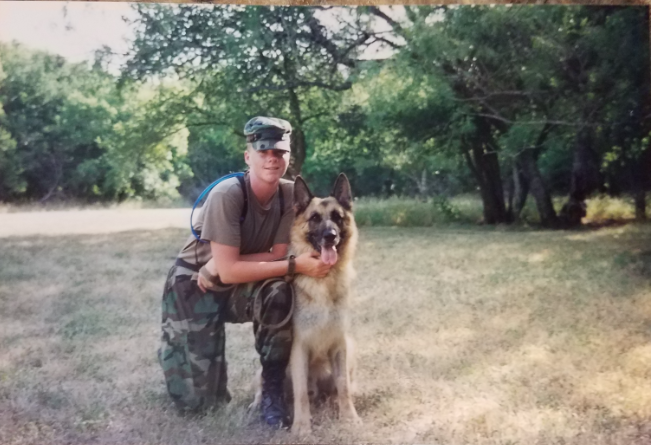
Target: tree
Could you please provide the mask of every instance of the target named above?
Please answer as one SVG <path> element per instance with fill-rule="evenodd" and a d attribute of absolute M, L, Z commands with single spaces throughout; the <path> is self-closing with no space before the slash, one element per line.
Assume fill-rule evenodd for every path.
<path fill-rule="evenodd" d="M 643 141 L 651 130 L 649 100 L 649 33 L 647 8 L 604 7 L 600 8 L 578 8 L 568 22 L 568 50 L 563 60 L 558 78 L 574 99 L 571 107 L 582 123 L 576 133 L 569 197 L 561 212 L 563 220 L 567 226 L 578 225 L 585 214 L 584 200 L 592 191 L 608 189 L 615 191 L 623 185 L 636 195 L 638 217 L 644 213 L 644 188 L 649 186 L 645 180 L 651 166 L 643 163 L 647 146 Z M 620 169 L 619 177 L 613 176 L 613 169 Z M 608 187 L 604 182 L 605 177 L 610 177 Z"/>
<path fill-rule="evenodd" d="M 424 106 L 419 105 L 418 113 L 407 113 L 408 119 L 392 117 L 405 125 L 406 134 L 417 135 L 415 139 L 437 137 L 458 148 L 477 181 L 484 206 L 484 220 L 488 223 L 507 222 L 509 218 L 504 201 L 503 181 L 499 156 L 500 149 L 499 138 L 509 131 L 515 121 L 532 120 L 531 104 L 535 104 L 543 78 L 531 76 L 521 68 L 525 66 L 531 67 L 539 58 L 534 43 L 541 20 L 529 11 L 506 11 L 502 8 L 443 7 L 431 8 L 407 8 L 410 23 L 407 28 L 388 19 L 397 33 L 408 43 L 401 51 L 399 61 L 409 73 L 406 77 L 415 80 L 415 94 L 432 99 Z M 540 196 L 540 203 L 552 202 L 545 187 L 532 187 Z M 531 178 L 540 178 L 534 162 L 526 162 Z M 521 148 L 523 161 L 531 159 L 526 150 L 532 142 Z M 553 226 L 555 213 L 542 219 Z M 371 7 L 371 12 L 381 16 L 381 11 Z M 414 129 L 414 122 L 426 131 Z M 541 206 L 541 210 L 548 210 L 552 206 Z"/>
<path fill-rule="evenodd" d="M 184 141 L 182 135 L 183 123 L 176 114 L 170 114 L 165 105 L 174 91 L 166 93 L 164 88 L 137 89 L 127 85 L 119 92 L 114 78 L 99 69 L 90 69 L 84 64 L 68 64 L 62 57 L 38 51 L 30 51 L 18 44 L 0 45 L 0 56 L 6 76 L 0 84 L 0 101 L 5 116 L 0 123 L 12 139 L 4 137 L 0 175 L 3 179 L 2 199 L 35 199 L 46 201 L 54 198 L 94 200 L 101 199 L 121 199 L 137 196 L 153 198 L 177 195 L 178 175 L 188 174 L 183 164 Z M 12 150 L 11 139 L 15 141 L 16 150 Z"/>
<path fill-rule="evenodd" d="M 191 94 L 200 102 L 193 109 L 197 118 L 215 125 L 225 125 L 237 134 L 244 121 L 256 114 L 270 114 L 288 117 L 293 126 L 292 157 L 289 173 L 292 177 L 300 172 L 306 156 L 305 125 L 312 119 L 329 114 L 338 101 L 339 93 L 350 88 L 351 84 L 347 77 L 356 63 L 356 55 L 369 38 L 363 23 L 350 14 L 348 19 L 357 23 L 355 27 L 344 27 L 338 30 L 324 27 L 318 14 L 321 8 L 218 6 L 179 5 L 172 7 L 165 5 L 136 5 L 140 17 L 136 20 L 137 34 L 126 72 L 137 78 L 171 75 L 192 82 L 195 87 Z"/>
<path fill-rule="evenodd" d="M 559 225 L 551 200 L 550 190 L 537 164 L 538 159 L 543 156 L 550 137 L 572 133 L 576 139 L 571 188 L 571 198 L 580 204 L 599 183 L 600 155 L 608 144 L 607 135 L 612 135 L 626 113 L 638 116 L 649 114 L 632 108 L 648 102 L 640 99 L 640 87 L 650 84 L 640 80 L 640 73 L 648 73 L 648 65 L 628 63 L 634 52 L 637 60 L 648 57 L 648 38 L 641 39 L 641 32 L 648 29 L 639 23 L 645 16 L 644 8 L 526 7 L 407 7 L 408 23 L 397 23 L 390 18 L 384 18 L 407 43 L 400 51 L 399 60 L 408 73 L 405 78 L 416 79 L 418 94 L 425 98 L 447 88 L 453 93 L 451 99 L 458 104 L 444 117 L 432 110 L 441 109 L 441 103 L 422 107 L 423 100 L 414 102 L 420 119 L 408 113 L 409 119 L 391 116 L 404 130 L 404 134 L 417 140 L 424 137 L 451 138 L 462 152 L 478 183 L 484 205 L 484 220 L 489 223 L 509 221 L 510 213 L 516 217 L 529 191 L 534 195 L 542 224 L 551 228 Z M 510 192 L 508 212 L 504 204 L 503 180 L 505 175 Z M 426 135 L 414 131 L 414 122 L 430 130 Z M 516 187 L 519 192 L 519 204 L 512 206 Z M 371 6 L 370 13 L 383 17 L 382 11 Z M 513 174 L 503 175 L 504 166 L 513 170 Z M 622 44 L 634 50 L 619 51 Z M 429 78 L 441 79 L 436 86 Z"/>
<path fill-rule="evenodd" d="M 7 129 L 7 123 L 2 103 L 0 100 L 0 191 L 0 201 L 3 201 L 24 191 L 26 185 L 24 180 L 21 176 L 22 172 L 17 158 L 16 147 L 16 142 Z M 2 64 L 0 62 L 0 88 L 6 76 L 2 68 Z"/>

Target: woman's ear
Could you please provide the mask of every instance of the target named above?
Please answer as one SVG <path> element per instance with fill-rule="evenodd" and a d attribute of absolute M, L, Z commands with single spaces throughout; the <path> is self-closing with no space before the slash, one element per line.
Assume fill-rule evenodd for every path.
<path fill-rule="evenodd" d="M 248 146 L 244 153 L 244 158 L 245 162 L 249 167 L 250 165 L 249 161 L 250 163 L 249 156 L 250 156 Z"/>

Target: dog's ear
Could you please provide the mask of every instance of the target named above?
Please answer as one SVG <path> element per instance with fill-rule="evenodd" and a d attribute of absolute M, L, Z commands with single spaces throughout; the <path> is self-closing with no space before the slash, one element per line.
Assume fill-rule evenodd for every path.
<path fill-rule="evenodd" d="M 344 173 L 340 173 L 335 182 L 331 196 L 335 197 L 338 202 L 347 210 L 352 210 L 352 193 L 349 181 Z"/>
<path fill-rule="evenodd" d="M 294 184 L 294 203 L 293 205 L 296 216 L 305 211 L 313 197 L 306 183 L 301 176 L 296 176 Z"/>

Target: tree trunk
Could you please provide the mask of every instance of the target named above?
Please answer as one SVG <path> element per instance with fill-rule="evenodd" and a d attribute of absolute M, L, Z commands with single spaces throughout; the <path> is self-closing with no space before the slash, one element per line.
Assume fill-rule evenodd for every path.
<path fill-rule="evenodd" d="M 515 221 L 515 218 L 513 204 L 515 192 L 515 187 L 513 175 L 511 173 L 508 177 L 505 183 L 504 188 L 506 199 L 506 205 L 507 221 L 510 223 Z"/>
<path fill-rule="evenodd" d="M 633 180 L 633 189 L 635 208 L 635 219 L 638 221 L 646 221 L 646 190 L 648 189 L 651 177 L 651 141 L 650 139 L 647 146 L 639 156 L 635 165 L 633 166 L 634 172 L 632 176 Z"/>
<path fill-rule="evenodd" d="M 498 156 L 493 141 L 490 124 L 483 119 L 476 119 L 477 132 L 472 141 L 472 149 L 473 159 L 477 174 L 482 178 L 479 182 L 484 209 L 484 222 L 488 224 L 496 224 L 508 222 Z"/>
<path fill-rule="evenodd" d="M 516 219 L 519 219 L 526 202 L 527 197 L 529 193 L 529 185 L 526 179 L 518 168 L 514 166 L 513 173 L 515 188 L 515 215 Z"/>
<path fill-rule="evenodd" d="M 300 174 L 306 155 L 306 140 L 302 125 L 303 122 L 301 113 L 300 102 L 296 93 L 293 89 L 288 89 L 289 94 L 290 110 L 292 117 L 292 127 L 291 143 L 292 155 L 286 175 L 288 178 L 293 180 L 296 176 Z"/>
<path fill-rule="evenodd" d="M 290 179 L 294 179 L 300 174 L 306 155 L 306 148 L 305 135 L 302 128 L 293 127 L 291 139 L 292 157 L 290 160 L 290 164 L 286 176 Z"/>
<path fill-rule="evenodd" d="M 555 228 L 559 226 L 559 222 L 553 206 L 551 197 L 545 185 L 541 174 L 533 154 L 534 148 L 524 149 L 518 156 L 517 164 L 524 175 L 532 195 L 535 199 L 542 226 L 548 228 Z"/>
<path fill-rule="evenodd" d="M 575 227 L 581 225 L 581 218 L 586 215 L 586 209 L 585 200 L 589 194 L 599 187 L 599 168 L 597 156 L 592 148 L 592 129 L 585 127 L 578 131 L 574 154 L 570 190 L 568 202 L 563 207 L 560 213 L 560 220 L 563 225 L 567 227 Z"/>
<path fill-rule="evenodd" d="M 635 199 L 635 219 L 638 221 L 646 221 L 646 193 L 643 189 L 639 189 L 635 194 L 634 201 Z"/>
<path fill-rule="evenodd" d="M 628 166 L 627 170 L 629 179 L 630 189 L 634 199 L 635 215 L 635 221 L 642 221 L 646 220 L 646 179 L 645 175 L 649 175 L 649 166 L 645 164 L 646 153 L 643 152 L 642 154 L 634 159 L 627 160 Z"/>
<path fill-rule="evenodd" d="M 486 176 L 486 190 L 489 201 L 488 212 L 485 212 L 485 216 L 490 214 L 490 223 L 495 224 L 508 222 L 504 200 L 504 196 L 497 153 L 483 153 L 483 160 Z"/>
<path fill-rule="evenodd" d="M 50 156 L 51 166 L 52 164 L 53 179 L 50 185 L 46 194 L 39 201 L 40 203 L 44 203 L 50 199 L 54 194 L 59 186 L 62 176 L 63 169 L 62 162 L 55 154 L 51 153 Z"/>
<path fill-rule="evenodd" d="M 638 221 L 646 221 L 646 190 L 649 184 L 649 178 L 651 174 L 651 140 L 650 138 L 646 149 L 641 156 L 641 161 L 638 165 L 637 187 L 634 198 L 635 202 L 635 219 Z M 650 110 L 649 103 L 651 91 L 651 71 L 646 71 L 645 82 L 647 86 L 644 90 L 647 94 L 647 98 L 645 102 L 646 106 L 643 113 L 647 115 Z M 649 55 L 651 58 L 651 6 L 648 6 L 645 21 L 646 28 L 649 34 Z M 648 118 L 646 121 L 646 134 L 649 134 L 650 124 Z M 649 64 L 649 69 L 651 70 L 651 64 Z"/>
<path fill-rule="evenodd" d="M 483 211 L 484 223 L 490 224 L 507 223 L 508 219 L 504 199 L 502 184 L 499 172 L 499 166 L 496 153 L 485 153 L 482 147 L 474 143 L 471 150 L 472 156 L 467 151 L 465 154 L 466 161 L 474 175 L 478 183 L 483 206 Z"/>
<path fill-rule="evenodd" d="M 428 194 L 427 172 L 428 171 L 424 168 L 422 171 L 421 178 L 418 184 L 419 193 L 422 199 L 426 201 Z"/>
<path fill-rule="evenodd" d="M 511 194 L 509 197 L 509 206 L 508 210 L 509 220 L 516 221 L 520 219 L 520 216 L 526 202 L 527 196 L 529 192 L 529 186 L 526 179 L 523 175 L 516 161 L 512 168 L 512 173 L 509 181 L 511 188 Z"/>

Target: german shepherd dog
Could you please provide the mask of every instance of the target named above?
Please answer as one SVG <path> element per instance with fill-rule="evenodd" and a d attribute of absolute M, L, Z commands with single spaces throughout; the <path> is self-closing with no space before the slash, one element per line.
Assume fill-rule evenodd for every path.
<path fill-rule="evenodd" d="M 290 236 L 290 252 L 295 255 L 318 251 L 322 261 L 332 266 L 328 274 L 321 279 L 300 274 L 296 276 L 293 284 L 296 298 L 293 319 L 293 341 L 288 374 L 291 380 L 294 407 L 293 414 L 292 433 L 303 437 L 311 432 L 310 399 L 332 395 L 336 397 L 340 418 L 358 424 L 362 423 L 352 402 L 354 365 L 354 344 L 347 333 L 349 321 L 348 305 L 350 284 L 354 276 L 352 261 L 355 251 L 358 235 L 352 211 L 352 194 L 348 178 L 343 173 L 338 176 L 330 196 L 325 198 L 314 197 L 305 182 L 300 176 L 296 178 L 294 189 L 294 207 L 295 217 Z M 258 406 L 261 398 L 261 372 L 256 377 L 256 397 L 251 407 Z"/>
<path fill-rule="evenodd" d="M 290 237 L 290 250 L 296 255 L 314 251 L 320 252 L 322 261 L 333 266 L 324 278 L 317 279 L 306 275 L 297 275 L 294 281 L 296 302 L 293 317 L 293 341 L 289 367 L 293 389 L 294 409 L 292 432 L 297 435 L 307 435 L 311 430 L 311 419 L 308 392 L 310 388 L 323 387 L 319 382 L 332 381 L 336 394 L 340 418 L 356 423 L 361 423 L 352 401 L 351 378 L 353 367 L 352 342 L 347 334 L 349 320 L 348 305 L 350 284 L 354 274 L 352 262 L 356 247 L 358 234 L 352 211 L 352 195 L 349 181 L 344 174 L 339 174 L 330 197 L 322 198 L 314 197 L 305 182 L 300 176 L 296 178 L 294 189 L 294 204 L 295 218 Z"/>

